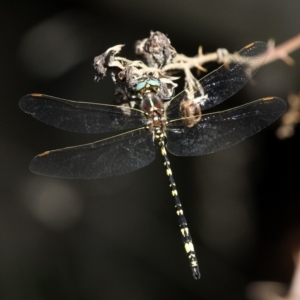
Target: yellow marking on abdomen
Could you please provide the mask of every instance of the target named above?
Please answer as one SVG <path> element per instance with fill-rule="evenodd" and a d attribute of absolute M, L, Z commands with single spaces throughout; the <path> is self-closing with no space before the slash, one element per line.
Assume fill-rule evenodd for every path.
<path fill-rule="evenodd" d="M 194 247 L 192 243 L 190 242 L 188 242 L 184 244 L 185 249 L 187 253 L 194 252 Z"/>
<path fill-rule="evenodd" d="M 176 211 L 177 215 L 183 215 L 183 210 L 178 210 Z"/>
<path fill-rule="evenodd" d="M 172 172 L 170 168 L 167 168 L 166 171 L 167 176 L 171 176 L 172 174 Z"/>
<path fill-rule="evenodd" d="M 166 151 L 165 147 L 162 147 L 161 150 L 162 155 L 165 156 L 167 154 Z"/>
<path fill-rule="evenodd" d="M 185 229 L 181 229 L 182 236 L 186 237 L 189 236 L 189 232 L 188 228 L 183 228 Z"/>
<path fill-rule="evenodd" d="M 171 191 L 172 195 L 173 196 L 178 196 L 178 194 L 177 190 L 173 190 Z"/>
<path fill-rule="evenodd" d="M 190 265 L 193 267 L 197 267 L 198 265 L 197 261 L 196 260 L 192 260 Z"/>

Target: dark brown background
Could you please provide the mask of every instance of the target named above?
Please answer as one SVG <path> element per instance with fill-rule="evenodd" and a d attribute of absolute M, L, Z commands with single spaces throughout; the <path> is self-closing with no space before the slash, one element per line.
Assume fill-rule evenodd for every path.
<path fill-rule="evenodd" d="M 203 279 L 196 282 L 192 278 L 180 239 L 172 200 L 160 158 L 147 167 L 124 176 L 94 181 L 52 179 L 35 175 L 27 169 L 31 158 L 42 151 L 94 141 L 101 138 L 65 132 L 39 122 L 19 109 L 18 100 L 27 93 L 38 92 L 80 101 L 111 103 L 114 87 L 109 77 L 97 84 L 93 80 L 93 57 L 118 44 L 127 44 L 122 55 L 133 59 L 133 43 L 138 39 L 147 37 L 150 30 L 160 30 L 168 35 L 177 51 L 193 56 L 201 44 L 207 53 L 223 46 L 232 52 L 253 41 L 274 38 L 278 44 L 299 33 L 300 1 L 223 1 L 219 0 L 203 1 L 38 1 L 0 2 L 1 38 L 0 65 L 1 108 L 0 115 L 0 299 L 238 299 L 246 299 L 248 285 L 255 281 L 279 281 L 289 284 L 293 270 L 292 256 L 300 246 L 299 129 L 290 140 L 280 141 L 274 136 L 278 123 L 235 147 L 208 156 L 191 158 L 170 156 L 174 174 L 195 244 Z M 253 81 L 222 107 L 230 107 L 266 96 L 274 95 L 286 99 L 290 92 L 299 92 L 300 56 L 299 50 L 292 55 L 298 64 L 292 68 L 279 61 L 262 68 Z M 215 65 L 211 64 L 208 67 L 211 71 Z"/>

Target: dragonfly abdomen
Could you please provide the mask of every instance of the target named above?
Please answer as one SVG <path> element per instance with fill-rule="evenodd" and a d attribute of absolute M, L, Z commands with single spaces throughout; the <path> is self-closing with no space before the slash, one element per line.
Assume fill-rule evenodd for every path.
<path fill-rule="evenodd" d="M 186 253 L 188 257 L 193 276 L 196 279 L 200 279 L 200 273 L 197 259 L 192 239 L 182 207 L 182 206 L 177 190 L 175 181 L 172 172 L 169 159 L 167 153 L 165 146 L 165 138 L 162 134 L 161 136 L 156 135 L 156 142 L 160 148 L 161 152 L 164 162 L 164 164 L 169 181 L 170 185 L 171 193 L 173 197 L 175 204 L 176 213 L 178 217 L 178 221 L 182 239 Z"/>

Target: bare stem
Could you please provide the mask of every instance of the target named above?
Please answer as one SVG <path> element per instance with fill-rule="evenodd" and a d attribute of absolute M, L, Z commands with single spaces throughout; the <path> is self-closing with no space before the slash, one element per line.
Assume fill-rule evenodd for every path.
<path fill-rule="evenodd" d="M 294 64 L 294 60 L 287 54 L 289 54 L 300 48 L 300 34 L 299 34 L 294 37 L 275 47 L 274 46 L 274 41 L 269 41 L 269 53 L 267 58 L 264 64 L 267 64 L 274 61 L 278 59 L 280 59 L 286 62 L 286 63 L 290 65 Z"/>

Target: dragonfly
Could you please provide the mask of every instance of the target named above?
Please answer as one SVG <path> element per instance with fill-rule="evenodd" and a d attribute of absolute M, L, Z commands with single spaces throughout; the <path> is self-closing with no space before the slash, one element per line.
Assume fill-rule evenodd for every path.
<path fill-rule="evenodd" d="M 187 92 L 183 91 L 168 101 L 158 98 L 156 91 L 160 80 L 150 79 L 144 84 L 137 85 L 136 92 L 143 96 L 139 108 L 133 108 L 116 105 L 72 101 L 42 94 L 29 94 L 20 99 L 19 105 L 22 110 L 42 122 L 67 131 L 92 134 L 120 131 L 125 132 L 91 143 L 43 152 L 32 159 L 29 167 L 31 171 L 37 174 L 62 178 L 77 179 L 96 179 L 126 174 L 144 167 L 154 161 L 157 149 L 160 151 L 174 201 L 182 240 L 194 278 L 199 280 L 200 276 L 199 266 L 193 243 L 173 176 L 167 150 L 175 156 L 194 156 L 210 154 L 232 146 L 253 135 L 269 125 L 283 114 L 286 109 L 286 102 L 278 97 L 266 97 L 246 104 L 222 111 L 207 113 L 202 112 L 219 104 L 233 95 L 249 81 L 263 62 L 267 54 L 267 45 L 262 42 L 254 42 L 241 49 L 238 53 L 231 56 L 226 63 L 199 80 L 199 89 L 194 92 L 193 99 L 187 97 Z"/>

